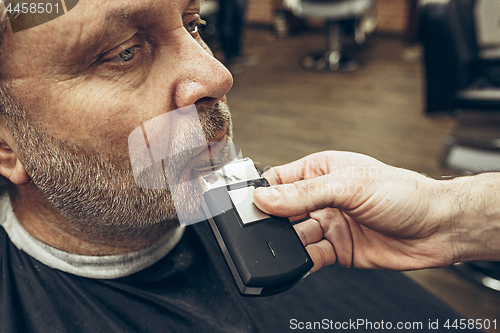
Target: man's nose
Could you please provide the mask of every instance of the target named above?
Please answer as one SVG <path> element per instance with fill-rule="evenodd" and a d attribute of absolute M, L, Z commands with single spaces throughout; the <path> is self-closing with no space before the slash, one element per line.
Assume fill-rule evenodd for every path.
<path fill-rule="evenodd" d="M 181 71 L 175 86 L 173 100 L 174 108 L 179 108 L 194 104 L 206 106 L 213 106 L 217 101 L 221 100 L 225 101 L 225 96 L 231 88 L 233 83 L 233 79 L 228 69 L 221 63 L 199 43 L 194 39 L 190 37 L 185 42 L 178 55 Z"/>

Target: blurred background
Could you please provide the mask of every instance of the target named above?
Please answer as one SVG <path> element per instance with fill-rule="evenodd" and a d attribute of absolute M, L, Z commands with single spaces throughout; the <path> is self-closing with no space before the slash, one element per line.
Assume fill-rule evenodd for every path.
<path fill-rule="evenodd" d="M 417 171 L 438 179 L 446 179 L 460 175 L 500 170 L 500 0 L 332 0 L 205 0 L 201 17 L 208 21 L 201 31 L 217 57 L 233 72 L 234 85 L 228 97 L 233 116 L 235 142 L 241 146 L 243 154 L 251 158 L 262 169 L 296 160 L 308 154 L 324 150 L 346 150 L 367 154 L 389 164 Z M 490 262 L 478 262 L 439 269 L 425 270 L 405 273 L 469 319 L 500 319 L 500 265 Z"/>

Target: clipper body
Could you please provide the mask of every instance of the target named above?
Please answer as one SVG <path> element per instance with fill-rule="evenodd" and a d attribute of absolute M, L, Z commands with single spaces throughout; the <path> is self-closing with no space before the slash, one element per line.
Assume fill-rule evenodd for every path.
<path fill-rule="evenodd" d="M 253 202 L 253 191 L 259 186 L 269 186 L 268 182 L 259 175 L 251 159 L 243 159 L 226 165 L 219 169 L 208 174 L 201 176 L 205 189 L 202 202 L 203 209 L 213 231 L 241 294 L 251 296 L 262 296 L 271 295 L 289 289 L 307 275 L 312 267 L 313 263 L 291 224 L 288 219 L 268 215 L 259 210 Z"/>

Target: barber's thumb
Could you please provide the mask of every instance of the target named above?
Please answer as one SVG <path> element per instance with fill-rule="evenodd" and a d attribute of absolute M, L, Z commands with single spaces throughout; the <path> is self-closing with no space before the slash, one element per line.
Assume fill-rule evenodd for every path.
<path fill-rule="evenodd" d="M 255 205 L 263 211 L 269 214 L 285 217 L 297 216 L 330 206 L 332 203 L 333 198 L 329 197 L 327 190 L 326 193 L 320 176 L 318 178 L 300 181 L 290 184 L 278 185 L 267 187 L 260 187 L 255 190 L 253 196 Z"/>

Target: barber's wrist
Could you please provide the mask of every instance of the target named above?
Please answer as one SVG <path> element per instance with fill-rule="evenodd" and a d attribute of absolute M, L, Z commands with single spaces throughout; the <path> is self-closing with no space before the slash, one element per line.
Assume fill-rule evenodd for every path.
<path fill-rule="evenodd" d="M 468 177 L 462 177 L 443 182 L 444 197 L 448 206 L 448 216 L 443 219 L 443 223 L 447 223 L 451 232 L 451 244 L 454 256 L 453 262 L 481 260 L 489 260 L 496 261 L 500 260 L 500 174 L 489 173 Z"/>

